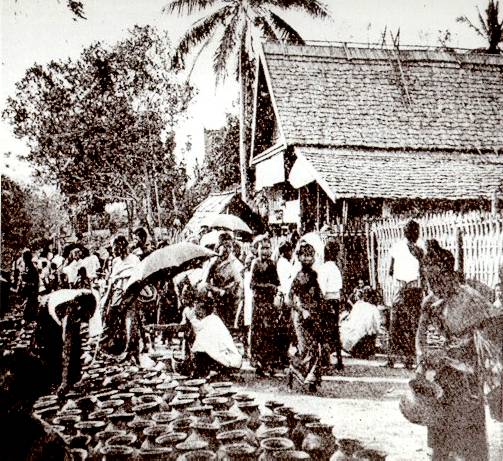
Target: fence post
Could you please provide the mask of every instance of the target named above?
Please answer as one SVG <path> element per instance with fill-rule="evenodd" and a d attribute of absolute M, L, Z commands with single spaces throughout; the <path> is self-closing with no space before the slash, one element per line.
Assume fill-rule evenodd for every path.
<path fill-rule="evenodd" d="M 464 233 L 461 227 L 457 227 L 456 230 L 456 240 L 458 256 L 458 266 L 457 268 L 458 272 L 464 276 L 464 246 L 463 237 Z"/>

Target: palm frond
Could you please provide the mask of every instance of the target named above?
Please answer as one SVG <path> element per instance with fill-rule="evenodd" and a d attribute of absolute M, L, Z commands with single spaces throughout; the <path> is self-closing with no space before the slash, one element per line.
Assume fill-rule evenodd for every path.
<path fill-rule="evenodd" d="M 162 12 L 167 14 L 176 13 L 179 15 L 185 14 L 190 15 L 195 12 L 204 10 L 212 6 L 221 1 L 222 0 L 172 0 L 162 8 Z"/>
<path fill-rule="evenodd" d="M 465 24 L 473 30 L 479 35 L 484 38 L 486 37 L 483 31 L 481 30 L 476 26 L 465 16 L 461 16 L 456 19 L 457 23 L 461 23 Z"/>
<path fill-rule="evenodd" d="M 276 34 L 280 39 L 282 41 L 294 44 L 301 45 L 305 43 L 300 34 L 291 26 L 283 19 L 272 11 L 268 11 L 267 21 L 272 27 L 275 31 Z"/>
<path fill-rule="evenodd" d="M 279 36 L 271 25 L 262 15 L 258 15 L 255 19 L 255 26 L 261 29 L 264 39 L 273 41 L 277 40 L 280 41 L 281 37 Z"/>
<path fill-rule="evenodd" d="M 224 6 L 212 14 L 195 22 L 190 30 L 184 35 L 175 49 L 172 61 L 172 65 L 176 68 L 183 67 L 185 56 L 195 47 L 209 38 L 216 30 L 219 26 L 224 24 L 224 20 L 233 8 L 229 6 Z"/>
<path fill-rule="evenodd" d="M 486 23 L 486 22 L 479 9 L 477 8 L 479 23 L 481 27 L 484 32 L 486 37 L 488 36 L 488 26 Z"/>
<path fill-rule="evenodd" d="M 235 10 L 223 32 L 223 34 L 214 56 L 213 66 L 218 82 L 220 78 L 224 78 L 227 74 L 227 65 L 230 58 L 233 54 L 236 54 L 238 39 L 240 35 L 238 29 L 242 22 L 236 10 Z"/>
<path fill-rule="evenodd" d="M 324 2 L 317 0 L 251 0 L 251 4 L 254 6 L 264 6 L 269 5 L 282 10 L 289 10 L 294 9 L 303 11 L 316 18 L 327 19 L 331 17 L 327 6 Z"/>

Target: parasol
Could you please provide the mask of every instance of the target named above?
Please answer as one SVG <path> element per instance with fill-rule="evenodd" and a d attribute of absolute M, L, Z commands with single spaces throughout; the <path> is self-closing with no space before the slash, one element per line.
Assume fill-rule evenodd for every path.
<path fill-rule="evenodd" d="M 181 242 L 164 247 L 154 251 L 144 259 L 132 270 L 131 275 L 125 287 L 126 292 L 131 292 L 134 287 L 141 287 L 150 280 L 162 274 L 168 274 L 172 277 L 179 273 L 189 269 L 216 255 L 213 251 L 195 244 L 186 242 Z"/>
<path fill-rule="evenodd" d="M 201 236 L 200 244 L 201 246 L 206 247 L 212 245 L 215 247 L 218 245 L 219 241 L 219 236 L 223 233 L 225 232 L 222 231 L 213 230 Z"/>
<path fill-rule="evenodd" d="M 231 231 L 252 233 L 252 231 L 248 225 L 240 218 L 237 216 L 229 214 L 216 214 L 206 219 L 204 224 L 211 228 L 223 228 Z"/>
<path fill-rule="evenodd" d="M 84 297 L 92 297 L 96 306 L 97 302 L 97 298 L 93 291 L 89 289 L 61 289 L 50 293 L 46 295 L 42 298 L 42 303 L 46 303 L 49 313 L 56 321 L 59 325 L 60 321 L 55 312 L 56 308 L 61 305 L 68 302 L 73 301 L 79 298 Z"/>

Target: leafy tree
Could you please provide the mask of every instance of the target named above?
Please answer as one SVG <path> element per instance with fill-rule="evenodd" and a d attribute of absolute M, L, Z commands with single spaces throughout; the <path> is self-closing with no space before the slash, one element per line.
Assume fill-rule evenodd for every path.
<path fill-rule="evenodd" d="M 195 22 L 182 38 L 176 49 L 174 56 L 174 64 L 181 67 L 187 54 L 199 47 L 199 53 L 213 40 L 219 40 L 213 62 L 217 78 L 225 78 L 230 64 L 235 63 L 234 74 L 240 83 L 240 169 L 243 198 L 247 200 L 247 164 L 246 127 L 250 122 L 245 109 L 251 105 L 246 101 L 251 85 L 251 77 L 254 67 L 254 56 L 258 46 L 257 40 L 263 39 L 300 44 L 304 43 L 300 34 L 280 16 L 280 11 L 297 9 L 317 18 L 328 18 L 327 7 L 320 0 L 171 0 L 164 10 L 169 13 L 186 14 L 205 12 L 205 16 Z"/>
<path fill-rule="evenodd" d="M 140 216 L 140 220 L 151 229 L 154 225 L 153 203 L 163 200 L 163 191 L 184 186 L 184 179 L 174 158 L 174 127 L 185 112 L 193 94 L 189 85 L 178 83 L 170 68 L 169 42 L 166 37 L 147 26 L 134 28 L 127 38 L 110 47 L 97 43 L 85 49 L 78 60 L 54 61 L 45 66 L 34 64 L 16 86 L 16 96 L 8 99 L 4 115 L 11 123 L 17 136 L 26 140 L 30 147 L 29 161 L 34 165 L 36 174 L 43 180 L 57 182 L 72 204 L 85 202 L 90 209 L 97 198 L 108 202 L 124 201 Z M 171 205 L 171 200 L 164 198 L 164 202 Z"/>
<path fill-rule="evenodd" d="M 203 181 L 206 185 L 209 192 L 223 191 L 239 184 L 240 180 L 239 159 L 239 118 L 227 113 L 225 126 L 219 130 L 213 130 L 208 133 L 206 137 L 207 141 L 203 166 Z"/>
<path fill-rule="evenodd" d="M 457 18 L 458 22 L 466 24 L 480 36 L 488 41 L 488 45 L 487 52 L 491 54 L 497 54 L 501 53 L 500 45 L 503 40 L 503 17 L 500 21 L 499 14 L 499 1 L 490 0 L 485 11 L 485 18 L 477 7 L 479 26 L 475 25 L 467 16 L 461 16 Z"/>
<path fill-rule="evenodd" d="M 59 228 L 69 222 L 64 199 L 57 193 L 49 193 L 36 188 L 23 186 L 6 176 L 1 175 L 1 196 L 2 200 L 1 213 L 1 243 L 2 253 L 1 258 L 3 267 L 8 268 L 24 247 L 30 247 L 36 240 L 46 239 L 59 232 Z"/>

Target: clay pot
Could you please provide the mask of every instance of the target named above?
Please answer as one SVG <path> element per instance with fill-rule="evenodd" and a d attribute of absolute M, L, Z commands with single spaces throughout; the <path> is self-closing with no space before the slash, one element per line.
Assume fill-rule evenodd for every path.
<path fill-rule="evenodd" d="M 134 420 L 127 423 L 127 427 L 136 435 L 140 444 L 144 441 L 144 429 L 155 426 L 155 422 L 151 420 L 141 419 Z"/>
<path fill-rule="evenodd" d="M 180 432 L 172 432 L 158 437 L 155 441 L 156 446 L 172 448 L 172 449 L 177 445 L 182 442 L 187 438 L 187 434 Z"/>
<path fill-rule="evenodd" d="M 134 405 L 140 405 L 146 403 L 152 403 L 152 402 L 160 404 L 162 400 L 159 396 L 153 393 L 151 394 L 146 394 L 133 398 L 133 401 Z"/>
<path fill-rule="evenodd" d="M 191 432 L 185 441 L 185 443 L 191 443 L 197 441 L 201 441 L 206 442 L 209 449 L 212 450 L 216 450 L 218 447 L 217 434 L 220 429 L 220 425 L 216 423 L 211 423 L 196 421 L 191 424 Z"/>
<path fill-rule="evenodd" d="M 119 413 L 114 413 L 110 414 L 108 418 L 110 425 L 110 429 L 126 429 L 129 422 L 131 422 L 135 417 L 134 413 L 117 412 Z"/>
<path fill-rule="evenodd" d="M 153 415 L 152 414 L 152 419 L 156 424 L 163 425 L 171 423 L 177 417 L 175 413 L 171 412 L 160 412 Z"/>
<path fill-rule="evenodd" d="M 387 455 L 382 451 L 370 449 L 357 450 L 353 455 L 353 460 L 362 461 L 385 461 Z"/>
<path fill-rule="evenodd" d="M 311 414 L 298 414 L 294 417 L 297 423 L 293 430 L 291 432 L 291 437 L 297 449 L 301 450 L 302 443 L 307 433 L 305 425 L 311 423 L 319 422 L 319 417 L 315 415 Z"/>
<path fill-rule="evenodd" d="M 192 418 L 188 417 L 178 417 L 170 423 L 170 427 L 173 432 L 176 432 L 189 433 L 191 428 L 192 422 Z"/>
<path fill-rule="evenodd" d="M 303 451 L 295 450 L 289 450 L 287 451 L 277 451 L 272 453 L 272 457 L 274 460 L 293 461 L 304 461 L 312 459 L 309 454 Z"/>
<path fill-rule="evenodd" d="M 130 392 L 122 392 L 112 396 L 111 400 L 121 400 L 124 402 L 121 408 L 124 412 L 131 412 L 131 411 L 133 404 L 132 400 L 134 396 L 134 394 Z"/>
<path fill-rule="evenodd" d="M 104 421 L 98 421 L 90 420 L 88 421 L 83 421 L 75 423 L 75 428 L 79 430 L 80 432 L 84 434 L 93 435 L 102 430 L 103 430 L 106 424 Z"/>
<path fill-rule="evenodd" d="M 132 408 L 132 412 L 136 414 L 136 416 L 142 419 L 149 418 L 155 413 L 158 412 L 160 403 L 158 401 L 156 402 L 155 402 L 144 403 L 137 405 Z"/>
<path fill-rule="evenodd" d="M 155 461 L 166 461 L 172 459 L 173 449 L 166 447 L 162 447 L 146 448 L 146 449 L 142 447 L 138 452 L 138 459 L 142 460 Z"/>
<path fill-rule="evenodd" d="M 100 409 L 93 412 L 89 413 L 88 417 L 93 420 L 100 420 L 104 421 L 109 419 L 107 418 L 112 414 L 114 410 L 112 408 L 108 408 L 106 409 Z"/>
<path fill-rule="evenodd" d="M 257 439 L 259 443 L 263 440 L 269 438 L 288 438 L 288 428 L 283 426 L 282 427 L 278 427 L 264 430 Z"/>
<path fill-rule="evenodd" d="M 88 415 L 95 410 L 96 404 L 96 403 L 95 399 L 85 396 L 87 397 L 82 397 L 77 400 L 76 402 L 83 415 Z"/>
<path fill-rule="evenodd" d="M 132 434 L 128 434 L 124 435 L 118 435 L 111 437 L 105 441 L 105 446 L 133 446 L 137 440 L 137 439 L 136 435 Z"/>
<path fill-rule="evenodd" d="M 110 408 L 114 410 L 115 410 L 123 406 L 125 402 L 123 401 L 125 400 L 117 399 L 109 399 L 109 400 L 101 402 L 98 404 L 99 408 L 104 409 Z"/>
<path fill-rule="evenodd" d="M 242 402 L 237 404 L 238 414 L 245 416 L 248 420 L 247 424 L 250 429 L 254 431 L 258 430 L 262 423 L 260 420 L 260 413 L 258 404 L 256 404 L 250 401 Z M 279 415 L 283 418 L 285 417 Z"/>
<path fill-rule="evenodd" d="M 194 441 L 185 441 L 180 443 L 176 445 L 176 449 L 179 453 L 181 455 L 186 454 L 189 452 L 201 450 L 208 450 L 208 443 L 202 440 L 196 440 Z"/>
<path fill-rule="evenodd" d="M 204 449 L 199 449 L 197 450 L 189 451 L 181 454 L 177 459 L 177 461 L 212 461 L 217 460 L 216 455 L 213 451 Z"/>
<path fill-rule="evenodd" d="M 64 428 L 64 433 L 68 435 L 75 435 L 76 433 L 75 424 L 81 420 L 80 416 L 74 415 L 68 415 L 66 416 L 62 416 L 56 417 L 52 420 L 53 424 L 63 426 Z"/>
<path fill-rule="evenodd" d="M 287 419 L 286 423 L 289 430 L 290 436 L 297 424 L 297 420 L 295 418 L 296 414 L 294 410 L 292 408 L 284 406 L 280 406 L 275 408 L 274 411 L 275 414 L 279 414 L 286 417 Z"/>
<path fill-rule="evenodd" d="M 162 399 L 167 403 L 168 403 L 173 399 L 176 394 L 175 388 L 179 386 L 178 385 L 177 383 L 172 381 L 172 382 L 163 383 L 156 386 L 156 390 L 163 394 Z"/>
<path fill-rule="evenodd" d="M 78 435 L 67 438 L 67 443 L 70 449 L 78 448 L 83 449 L 87 451 L 88 447 L 91 442 L 92 438 L 90 435 Z"/>
<path fill-rule="evenodd" d="M 329 461 L 331 457 L 337 449 L 337 444 L 332 434 L 332 426 L 320 423 L 307 423 L 305 427 L 307 431 L 306 435 L 302 443 L 302 450 L 306 452 L 314 459 L 324 461 Z"/>
<path fill-rule="evenodd" d="M 224 397 L 207 397 L 202 400 L 203 405 L 207 405 L 212 407 L 214 412 L 215 411 L 222 411 L 229 410 L 230 406 L 232 406 L 232 403 L 228 398 Z"/>
<path fill-rule="evenodd" d="M 267 408 L 273 413 L 276 408 L 282 407 L 285 405 L 282 403 L 277 401 L 271 400 L 267 401 L 266 400 L 265 407 Z"/>
<path fill-rule="evenodd" d="M 256 447 L 250 445 L 246 443 L 233 443 L 221 446 L 217 453 L 217 458 L 221 461 L 252 461 L 256 460 Z"/>
<path fill-rule="evenodd" d="M 166 434 L 170 431 L 170 427 L 167 425 L 156 425 L 144 429 L 143 433 L 144 437 L 144 440 L 140 448 L 149 449 L 153 448 L 157 446 L 155 442 L 157 438 L 165 434 Z"/>
<path fill-rule="evenodd" d="M 330 461 L 348 461 L 353 459 L 353 454 L 358 451 L 363 449 L 362 444 L 358 440 L 350 439 L 340 439 L 336 442 L 338 443 L 338 448 L 335 452 L 330 459 Z"/>
<path fill-rule="evenodd" d="M 171 401 L 169 405 L 172 411 L 179 417 L 185 416 L 189 414 L 187 410 L 187 408 L 194 405 L 195 404 L 195 400 L 191 399 L 176 399 Z"/>
<path fill-rule="evenodd" d="M 121 445 L 115 446 L 109 446 L 105 445 L 100 451 L 101 456 L 102 454 L 102 461 L 125 461 L 129 460 L 133 457 L 134 451 L 133 447 Z"/>
<path fill-rule="evenodd" d="M 206 384 L 207 380 L 202 378 L 198 378 L 200 379 L 191 379 L 187 380 L 184 382 L 184 386 L 194 387 L 199 388 Z"/>
<path fill-rule="evenodd" d="M 286 417 L 281 415 L 275 414 L 264 415 L 260 416 L 259 420 L 261 424 L 256 431 L 257 438 L 261 438 L 261 434 L 268 429 L 272 429 L 278 427 L 284 427 L 286 424 Z"/>
<path fill-rule="evenodd" d="M 281 438 L 269 438 L 262 440 L 260 446 L 261 450 L 261 454 L 258 459 L 260 461 L 272 461 L 275 452 L 282 451 L 288 451 L 294 449 L 294 444 L 292 440 L 285 438 Z"/>
<path fill-rule="evenodd" d="M 236 420 L 237 418 L 234 414 L 229 411 L 217 411 L 213 410 L 212 415 L 214 420 L 220 424 L 222 424 L 229 421 Z"/>
<path fill-rule="evenodd" d="M 187 412 L 192 416 L 198 420 L 204 422 L 211 422 L 212 420 L 212 413 L 213 407 L 208 405 L 200 405 L 196 406 L 192 406 L 187 408 Z"/>

